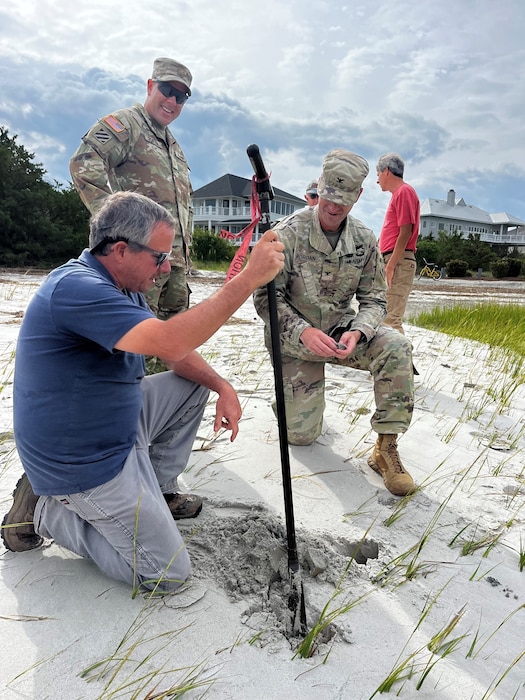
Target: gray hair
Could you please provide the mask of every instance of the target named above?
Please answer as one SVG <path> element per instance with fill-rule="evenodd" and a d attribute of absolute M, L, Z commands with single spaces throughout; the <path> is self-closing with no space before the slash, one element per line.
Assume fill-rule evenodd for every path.
<path fill-rule="evenodd" d="M 106 247 L 117 241 L 125 241 L 131 243 L 148 244 L 154 227 L 162 222 L 173 228 L 175 223 L 173 216 L 163 207 L 152 200 L 140 194 L 131 192 L 118 192 L 108 196 L 100 209 L 93 216 L 90 221 L 89 247 L 92 253 L 106 255 L 107 253 Z"/>
<path fill-rule="evenodd" d="M 403 178 L 404 170 L 404 162 L 399 154 L 391 152 L 383 155 L 379 159 L 377 165 L 377 171 L 383 172 L 386 168 L 395 176 Z"/>

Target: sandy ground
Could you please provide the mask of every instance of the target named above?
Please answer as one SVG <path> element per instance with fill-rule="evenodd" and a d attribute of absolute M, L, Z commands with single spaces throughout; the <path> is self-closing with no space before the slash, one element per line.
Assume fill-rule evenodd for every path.
<path fill-rule="evenodd" d="M 373 404 L 369 375 L 338 367 L 328 369 L 324 433 L 313 446 L 290 448 L 295 522 L 300 570 L 291 587 L 277 425 L 272 412 L 273 374 L 262 344 L 262 325 L 249 301 L 201 350 L 206 358 L 236 386 L 245 412 L 236 443 L 212 432 L 213 405 L 208 406 L 183 482 L 185 487 L 204 496 L 206 506 L 198 519 L 181 523 L 193 564 L 193 577 L 179 593 L 160 599 L 132 596 L 129 587 L 104 577 L 93 565 L 49 542 L 41 549 L 22 554 L 7 553 L 0 544 L 0 698 L 66 699 L 179 697 L 185 687 L 188 698 L 249 699 L 360 700 L 378 696 L 381 684 L 390 677 L 392 697 L 456 700 L 525 698 L 525 572 L 519 569 L 525 546 L 523 526 L 525 497 L 525 387 L 522 373 L 500 351 L 407 325 L 418 370 L 414 418 L 409 431 L 399 440 L 401 457 L 420 488 L 411 498 L 393 498 L 365 461 L 375 439 L 368 424 Z M 0 513 L 7 511 L 21 469 L 12 437 L 12 376 L 14 348 L 23 311 L 41 278 L 0 273 L 0 455 Z M 409 313 L 453 300 L 468 304 L 484 298 L 525 302 L 524 282 L 418 282 L 411 296 Z M 303 585 L 308 631 L 315 630 L 309 658 L 297 655 L 304 635 L 294 633 L 290 596 Z M 220 282 L 206 276 L 190 279 L 195 302 L 212 292 Z"/>

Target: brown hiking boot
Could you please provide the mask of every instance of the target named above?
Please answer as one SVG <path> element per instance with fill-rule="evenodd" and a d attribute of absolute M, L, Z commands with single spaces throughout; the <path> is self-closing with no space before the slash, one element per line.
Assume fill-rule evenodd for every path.
<path fill-rule="evenodd" d="M 412 478 L 403 466 L 397 448 L 397 435 L 385 434 L 379 434 L 372 453 L 368 460 L 368 465 L 382 476 L 386 487 L 393 495 L 404 496 L 410 494 L 415 490 L 415 484 Z"/>
<path fill-rule="evenodd" d="M 199 496 L 191 494 L 183 494 L 176 493 L 172 494 L 163 494 L 174 519 L 176 520 L 196 517 L 201 512 L 203 503 L 201 498 Z"/>
<path fill-rule="evenodd" d="M 1 536 L 5 546 L 9 550 L 15 552 L 22 552 L 37 548 L 42 544 L 43 538 L 36 534 L 33 523 L 34 512 L 39 496 L 35 495 L 25 472 L 18 482 L 13 493 L 13 505 L 2 521 Z"/>

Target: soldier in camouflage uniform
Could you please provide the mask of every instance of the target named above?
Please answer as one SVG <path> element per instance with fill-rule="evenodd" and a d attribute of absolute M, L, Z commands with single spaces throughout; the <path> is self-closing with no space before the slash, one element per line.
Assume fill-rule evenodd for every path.
<path fill-rule="evenodd" d="M 83 136 L 81 144 L 70 161 L 70 170 L 73 182 L 82 200 L 92 214 L 97 212 L 110 193 L 117 191 L 132 191 L 145 195 L 165 207 L 175 218 L 175 235 L 170 259 L 171 273 L 159 273 L 154 288 L 146 295 L 149 305 L 159 318 L 165 320 L 188 307 L 190 291 L 186 281 L 186 275 L 189 265 L 193 212 L 191 204 L 192 191 L 187 161 L 180 147 L 167 126 L 180 115 L 186 101 L 191 94 L 192 74 L 183 64 L 168 58 L 159 58 L 154 61 L 152 76 L 147 83 L 147 97 L 143 105 L 137 103 L 130 107 L 119 110 L 101 119 Z"/>
<path fill-rule="evenodd" d="M 324 158 L 322 174 L 318 182 L 319 203 L 315 207 L 301 210 L 281 221 L 273 228 L 285 246 L 285 267 L 275 280 L 280 331 L 288 438 L 292 445 L 309 445 L 321 434 L 324 410 L 325 362 L 369 371 L 373 378 L 376 409 L 370 423 L 378 436 L 369 465 L 383 477 L 386 487 L 397 496 L 414 491 L 414 481 L 402 465 L 397 449 L 397 436 L 407 430 L 413 413 L 413 378 L 411 344 L 400 332 L 381 324 L 386 312 L 384 267 L 373 232 L 348 213 L 363 191 L 361 186 L 369 170 L 366 160 L 350 151 L 335 148 Z M 265 343 L 271 354 L 271 342 L 266 288 L 259 288 L 254 294 L 255 308 L 265 322 Z M 358 311 L 351 306 L 355 296 Z"/>

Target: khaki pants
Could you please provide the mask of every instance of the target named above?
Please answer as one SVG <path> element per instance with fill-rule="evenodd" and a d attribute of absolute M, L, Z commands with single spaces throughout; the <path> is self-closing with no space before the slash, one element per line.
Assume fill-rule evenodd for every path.
<path fill-rule="evenodd" d="M 386 291 L 387 313 L 383 323 L 403 333 L 402 323 L 409 295 L 412 289 L 416 268 L 415 254 L 410 251 L 405 251 L 404 255 L 398 262 L 395 269 L 391 287 Z M 392 253 L 384 254 L 384 262 L 387 263 Z"/>

